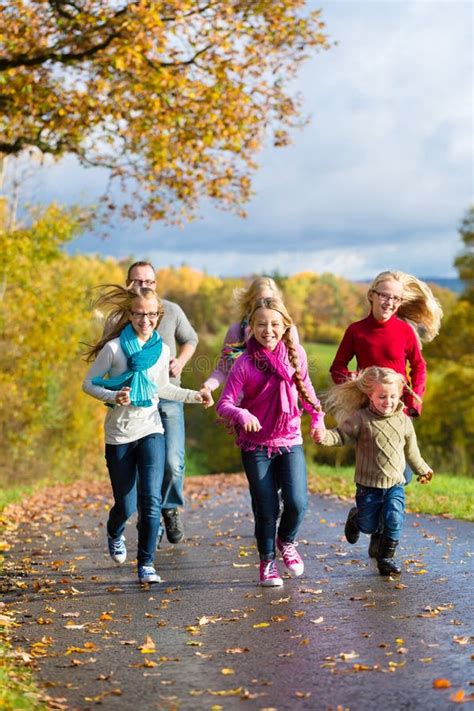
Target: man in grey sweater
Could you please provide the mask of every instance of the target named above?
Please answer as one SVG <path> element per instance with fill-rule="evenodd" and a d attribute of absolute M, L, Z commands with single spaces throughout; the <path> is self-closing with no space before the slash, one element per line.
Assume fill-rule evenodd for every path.
<path fill-rule="evenodd" d="M 165 468 L 162 490 L 162 513 L 168 541 L 174 544 L 178 543 L 184 538 L 184 530 L 179 511 L 184 504 L 183 492 L 185 460 L 185 433 L 183 403 L 167 400 L 160 400 L 158 406 L 164 430 L 166 451 Z M 186 364 L 194 354 L 199 338 L 179 304 L 163 299 L 164 315 L 157 330 L 170 349 L 170 382 L 179 386 L 181 373 Z M 138 261 L 129 266 L 126 282 L 127 286 L 147 287 L 156 290 L 156 276 L 154 267 L 148 262 Z"/>

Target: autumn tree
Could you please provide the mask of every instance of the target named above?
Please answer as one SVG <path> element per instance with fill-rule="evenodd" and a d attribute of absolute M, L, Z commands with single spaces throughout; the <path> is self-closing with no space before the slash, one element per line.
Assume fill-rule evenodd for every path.
<path fill-rule="evenodd" d="M 459 278 L 463 281 L 465 285 L 463 294 L 463 298 L 474 304 L 474 205 L 472 205 L 467 212 L 462 221 L 460 226 L 459 233 L 464 244 L 464 251 L 455 259 L 455 265 L 458 269 L 459 273 Z"/>
<path fill-rule="evenodd" d="M 15 155 L 29 149 L 56 157 L 73 153 L 83 165 L 107 168 L 111 177 L 130 196 L 122 206 L 122 214 L 129 218 L 142 217 L 147 221 L 190 218 L 194 215 L 200 198 L 207 198 L 240 211 L 250 195 L 255 153 L 262 145 L 266 134 L 271 133 L 275 146 L 288 143 L 288 129 L 302 123 L 300 100 L 290 94 L 290 81 L 310 50 L 329 47 L 318 12 L 305 9 L 305 0 L 133 0 L 17 0 L 6 7 L 0 17 L 0 154 Z M 110 196 L 104 207 L 115 208 Z"/>
<path fill-rule="evenodd" d="M 472 345 L 474 341 L 474 257 L 473 253 L 474 237 L 474 207 L 470 207 L 462 221 L 459 232 L 466 249 L 454 262 L 465 285 L 463 293 L 444 321 L 439 336 L 425 348 L 425 352 L 429 365 L 429 372 L 433 374 L 432 381 L 428 388 L 425 402 L 424 415 L 420 420 L 418 431 L 428 451 L 449 470 L 473 475 L 474 445 L 474 425 L 472 414 L 474 407 L 474 355 Z"/>
<path fill-rule="evenodd" d="M 0 413 L 0 446 L 4 455 L 0 465 L 0 484 L 38 479 L 46 473 L 56 475 L 79 468 L 83 474 L 89 460 L 99 461 L 98 453 L 102 451 L 102 410 L 81 392 L 81 383 L 87 366 L 80 357 L 84 349 L 80 341 L 90 341 L 101 332 L 102 324 L 94 325 L 90 308 L 91 288 L 101 282 L 121 279 L 121 272 L 114 261 L 82 256 L 70 257 L 62 251 L 62 247 L 81 232 L 87 223 L 87 215 L 76 208 L 64 209 L 54 204 L 41 211 L 35 211 L 29 222 L 10 230 L 0 220 L 0 248 L 2 255 L 2 297 L 0 301 L 0 401 L 5 404 Z"/>

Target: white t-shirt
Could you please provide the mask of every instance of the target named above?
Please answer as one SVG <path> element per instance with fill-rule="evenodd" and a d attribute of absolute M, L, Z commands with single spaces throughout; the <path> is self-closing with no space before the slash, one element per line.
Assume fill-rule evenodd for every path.
<path fill-rule="evenodd" d="M 137 407 L 130 405 L 125 406 L 117 405 L 115 399 L 118 391 L 112 391 L 92 383 L 93 377 L 103 377 L 107 374 L 112 378 L 116 377 L 128 370 L 127 359 L 120 345 L 120 339 L 116 338 L 108 342 L 102 349 L 88 371 L 83 382 L 83 390 L 93 397 L 105 403 L 114 403 L 114 408 L 107 408 L 104 427 L 106 443 L 116 445 L 135 441 L 145 436 L 155 433 L 163 433 L 163 427 L 157 406 L 160 398 L 182 402 L 197 403 L 196 397 L 199 391 L 184 389 L 169 382 L 169 371 L 170 349 L 164 342 L 162 346 L 162 351 L 156 363 L 146 371 L 148 378 L 157 385 L 157 392 L 152 399 L 152 405 L 148 407 Z"/>

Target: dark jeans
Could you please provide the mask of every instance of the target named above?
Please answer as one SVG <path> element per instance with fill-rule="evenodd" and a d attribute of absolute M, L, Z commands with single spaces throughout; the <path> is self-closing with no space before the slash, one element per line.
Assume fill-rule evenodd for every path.
<path fill-rule="evenodd" d="M 281 492 L 283 510 L 278 529 L 278 537 L 285 542 L 294 542 L 307 507 L 307 482 L 304 452 L 301 445 L 295 445 L 288 450 L 268 456 L 267 450 L 242 451 L 242 461 L 248 481 L 254 509 L 255 523 L 255 532 L 259 554 L 262 560 L 275 558 L 275 541 L 277 521 L 279 513 L 279 488 Z"/>
<path fill-rule="evenodd" d="M 107 534 L 115 539 L 123 534 L 127 520 L 136 511 L 137 495 L 139 512 L 137 561 L 139 565 L 151 565 L 154 561 L 161 511 L 161 491 L 164 467 L 164 438 L 162 434 L 155 433 L 129 443 L 117 445 L 106 444 L 105 454 L 114 496 L 114 504 L 110 511 L 107 526 Z"/>
<path fill-rule="evenodd" d="M 364 486 L 357 483 L 356 494 L 357 516 L 357 525 L 363 533 L 371 534 L 379 530 L 379 522 L 382 522 L 383 533 L 391 539 L 399 541 L 405 514 L 405 497 L 404 486 L 400 485 L 393 486 L 386 489 Z"/>

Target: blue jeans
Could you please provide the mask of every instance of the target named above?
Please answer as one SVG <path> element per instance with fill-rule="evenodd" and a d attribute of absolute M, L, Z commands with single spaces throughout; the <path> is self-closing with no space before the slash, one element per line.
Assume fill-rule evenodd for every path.
<path fill-rule="evenodd" d="M 183 492 L 185 464 L 185 431 L 183 403 L 164 399 L 159 401 L 158 408 L 164 429 L 165 443 L 165 468 L 162 489 L 162 509 L 172 509 L 184 505 L 184 496 Z"/>
<path fill-rule="evenodd" d="M 371 534 L 379 530 L 379 523 L 381 521 L 384 535 L 394 540 L 399 541 L 405 514 L 405 494 L 403 485 L 396 485 L 385 489 L 365 486 L 356 484 L 357 525 L 363 533 Z"/>
<path fill-rule="evenodd" d="M 277 521 L 279 513 L 279 488 L 283 504 L 283 509 L 278 530 L 278 537 L 285 542 L 294 542 L 305 513 L 308 501 L 307 490 L 306 464 L 302 445 L 295 445 L 288 450 L 268 456 L 267 450 L 241 451 L 242 461 L 248 481 L 254 510 L 255 522 L 255 532 L 259 554 L 262 561 L 275 558 L 275 541 Z"/>
<path fill-rule="evenodd" d="M 164 465 L 164 438 L 162 434 L 155 433 L 129 443 L 116 445 L 106 444 L 105 455 L 114 497 L 114 504 L 110 511 L 107 526 L 107 534 L 115 539 L 123 534 L 127 520 L 136 511 L 137 495 L 139 512 L 137 561 L 139 565 L 151 565 L 154 561 L 161 511 L 161 493 Z"/>

